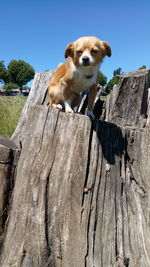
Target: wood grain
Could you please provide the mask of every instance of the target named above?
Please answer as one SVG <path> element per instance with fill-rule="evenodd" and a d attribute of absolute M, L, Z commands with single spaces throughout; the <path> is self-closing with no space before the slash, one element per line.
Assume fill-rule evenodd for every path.
<path fill-rule="evenodd" d="M 26 119 L 20 132 L 15 133 L 17 144 L 21 141 L 22 149 L 18 163 L 16 180 L 13 193 L 13 197 L 4 244 L 0 260 L 0 266 L 5 267 L 11 266 L 16 267 L 79 267 L 150 267 L 150 235 L 149 228 L 150 208 L 150 130 L 142 120 L 147 120 L 148 103 L 146 98 L 146 107 L 142 110 L 143 96 L 142 88 L 148 92 L 149 84 L 148 75 L 148 70 L 139 74 L 125 74 L 116 96 L 111 96 L 107 116 L 109 122 L 96 120 L 92 122 L 87 116 L 83 115 L 65 113 L 53 108 L 49 109 L 44 105 L 29 105 Z M 123 110 L 124 103 L 130 107 L 135 96 L 130 91 L 134 84 L 138 84 L 138 78 L 140 87 L 135 86 L 140 97 L 133 109 L 137 109 L 135 115 L 127 109 Z M 121 97 L 123 93 L 124 101 L 121 107 Z M 125 110 L 128 114 L 126 119 Z"/>

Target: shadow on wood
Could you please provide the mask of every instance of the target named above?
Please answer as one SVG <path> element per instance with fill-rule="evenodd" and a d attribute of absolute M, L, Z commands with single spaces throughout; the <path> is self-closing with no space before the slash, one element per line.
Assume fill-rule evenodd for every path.
<path fill-rule="evenodd" d="M 112 165 L 115 164 L 115 157 L 117 156 L 121 157 L 124 152 L 125 146 L 124 142 L 124 138 L 122 134 L 121 128 L 117 126 L 114 124 L 101 121 L 96 121 L 96 122 L 93 129 L 95 130 L 100 144 L 102 148 L 102 153 L 107 162 Z"/>

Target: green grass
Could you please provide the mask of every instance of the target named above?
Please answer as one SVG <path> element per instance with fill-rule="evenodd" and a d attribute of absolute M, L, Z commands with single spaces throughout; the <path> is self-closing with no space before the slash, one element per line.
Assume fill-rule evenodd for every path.
<path fill-rule="evenodd" d="M 0 135 L 7 137 L 11 137 L 18 123 L 22 110 L 26 100 L 26 97 L 22 96 L 0 96 Z"/>

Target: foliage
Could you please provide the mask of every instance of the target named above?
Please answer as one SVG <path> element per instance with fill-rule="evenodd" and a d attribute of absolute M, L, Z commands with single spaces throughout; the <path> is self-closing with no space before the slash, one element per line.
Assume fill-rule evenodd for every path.
<path fill-rule="evenodd" d="M 139 70 L 143 69 L 147 69 L 146 65 L 142 65 L 139 69 Z"/>
<path fill-rule="evenodd" d="M 7 137 L 11 137 L 16 127 L 22 111 L 24 105 L 26 100 L 26 97 L 22 96 L 0 96 L 0 135 L 6 136 Z"/>
<path fill-rule="evenodd" d="M 4 61 L 0 61 L 0 81 L 3 82 L 4 82 L 4 84 L 10 83 L 17 84 L 20 88 L 32 79 L 33 79 L 35 72 L 32 66 L 25 62 L 26 61 L 20 60 L 11 60 L 9 64 L 7 68 L 7 70 L 4 64 Z"/>
<path fill-rule="evenodd" d="M 5 67 L 4 62 L 5 61 L 0 61 L 0 82 L 8 83 L 7 82 L 9 81 L 9 77 L 7 76 L 9 76 Z"/>
<path fill-rule="evenodd" d="M 101 86 L 105 86 L 107 83 L 107 78 L 100 70 L 99 73 L 99 83 Z"/>
<path fill-rule="evenodd" d="M 2 82 L 4 78 L 5 72 L 5 70 L 4 61 L 0 61 L 0 82 Z"/>
<path fill-rule="evenodd" d="M 33 68 L 29 64 L 22 60 L 13 60 L 9 63 L 8 67 L 8 71 L 10 76 L 10 81 L 17 84 L 22 88 L 23 84 L 24 85 L 32 79 L 33 79 L 35 72 Z"/>
<path fill-rule="evenodd" d="M 117 75 L 121 75 L 123 73 L 121 68 L 120 67 L 118 68 L 117 69 L 113 71 L 113 76 L 115 77 Z"/>
<path fill-rule="evenodd" d="M 123 73 L 121 68 L 119 67 L 118 69 L 114 70 L 112 79 L 108 82 L 107 87 L 107 92 L 110 93 L 110 91 L 114 88 L 112 87 L 116 84 L 118 84 L 119 79 L 119 75 L 121 75 Z"/>
<path fill-rule="evenodd" d="M 4 85 L 4 89 L 8 91 L 12 89 L 20 88 L 18 87 L 20 86 L 14 83 L 9 82 L 11 83 L 7 83 Z"/>
<path fill-rule="evenodd" d="M 114 88 L 112 87 L 116 84 L 118 84 L 119 78 L 118 76 L 115 76 L 108 82 L 107 87 L 107 92 L 109 92 Z"/>

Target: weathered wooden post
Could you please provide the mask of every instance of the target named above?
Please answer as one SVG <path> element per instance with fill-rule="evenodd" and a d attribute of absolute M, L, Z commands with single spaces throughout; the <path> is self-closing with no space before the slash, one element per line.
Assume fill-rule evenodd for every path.
<path fill-rule="evenodd" d="M 87 116 L 64 113 L 54 109 L 48 109 L 46 105 L 46 87 L 51 73 L 37 74 L 33 84 L 32 90 L 17 128 L 12 138 L 22 149 L 18 163 L 17 174 L 13 194 L 13 198 L 1 257 L 0 266 L 35 267 L 72 267 L 115 267 L 119 266 L 150 267 L 150 234 L 149 230 L 150 204 L 150 141 L 149 118 L 148 89 L 150 87 L 149 70 L 136 73 L 124 74 L 117 88 L 110 97 L 107 104 L 107 122 L 97 120 L 92 123 Z M 33 92 L 36 83 L 37 93 Z M 43 93 L 43 85 L 45 85 Z"/>

